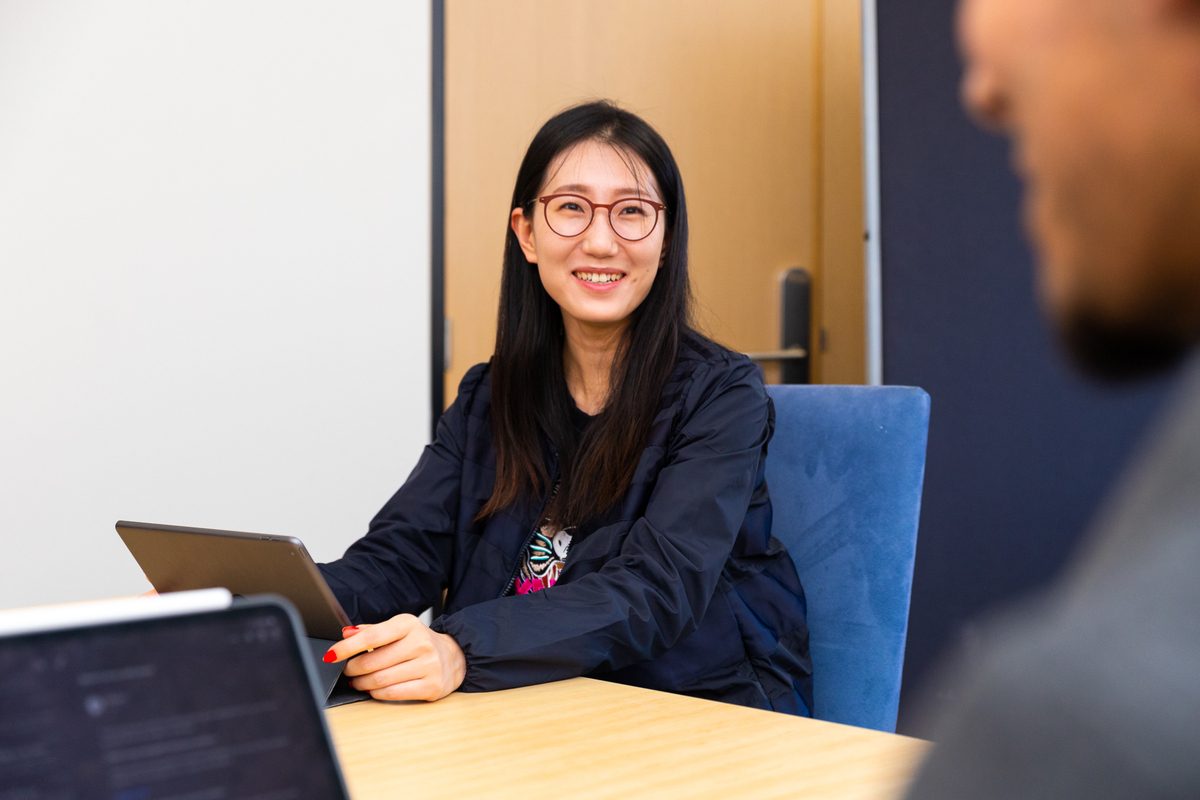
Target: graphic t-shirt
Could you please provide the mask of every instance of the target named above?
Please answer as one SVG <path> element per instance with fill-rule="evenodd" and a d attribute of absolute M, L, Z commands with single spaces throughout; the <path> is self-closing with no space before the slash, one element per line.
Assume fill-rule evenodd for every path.
<path fill-rule="evenodd" d="M 551 523 L 545 522 L 534 534 L 527 548 L 514 583 L 513 592 L 517 594 L 527 594 L 554 586 L 565 563 L 572 539 L 571 529 L 556 531 Z"/>

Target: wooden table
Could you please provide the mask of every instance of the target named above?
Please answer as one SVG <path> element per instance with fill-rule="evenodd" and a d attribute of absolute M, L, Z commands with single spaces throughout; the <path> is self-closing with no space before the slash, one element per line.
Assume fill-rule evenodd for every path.
<path fill-rule="evenodd" d="M 328 710 L 327 716 L 352 796 L 357 800 L 380 798 L 486 798 L 558 796 L 574 798 L 689 797 L 738 797 L 873 798 L 896 797 L 930 745 L 921 740 L 587 679 L 578 679 L 493 693 L 457 693 L 433 704 L 361 702 Z"/>

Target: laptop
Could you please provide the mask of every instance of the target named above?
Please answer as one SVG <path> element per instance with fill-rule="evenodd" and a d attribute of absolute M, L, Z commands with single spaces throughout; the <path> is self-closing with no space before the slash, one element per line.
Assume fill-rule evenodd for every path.
<path fill-rule="evenodd" d="M 287 598 L 298 611 L 307 636 L 305 641 L 329 706 L 366 699 L 370 696 L 354 690 L 343 677 L 344 662 L 325 664 L 321 658 L 331 645 L 341 640 L 341 628 L 352 623 L 323 578 L 302 542 L 295 537 L 125 521 L 117 521 L 116 530 L 155 589 L 161 593 L 217 587 L 226 588 L 235 595 L 274 594 Z"/>
<path fill-rule="evenodd" d="M 298 618 L 285 601 L 274 597 L 234 600 L 226 590 L 211 590 L 62 607 L 0 612 L 0 796 L 144 799 L 148 797 L 344 798 L 348 796 L 327 729 L 313 669 L 301 644 Z"/>

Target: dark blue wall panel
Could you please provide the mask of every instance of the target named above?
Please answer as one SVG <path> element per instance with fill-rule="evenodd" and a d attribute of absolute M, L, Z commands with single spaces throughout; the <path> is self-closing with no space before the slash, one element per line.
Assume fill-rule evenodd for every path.
<path fill-rule="evenodd" d="M 958 102 L 959 62 L 953 40 L 954 0 L 909 0 L 877 3 L 880 118 L 884 382 L 923 386 L 933 400 L 924 501 L 907 654 L 902 729 L 910 718 L 911 703 L 944 648 L 972 638 L 971 619 L 1044 583 L 1059 570 L 1165 393 L 1163 383 L 1116 389 L 1089 384 L 1066 363 L 1034 299 L 1032 259 L 1017 222 L 1020 186 L 1009 170 L 1007 143 L 972 127 Z"/>

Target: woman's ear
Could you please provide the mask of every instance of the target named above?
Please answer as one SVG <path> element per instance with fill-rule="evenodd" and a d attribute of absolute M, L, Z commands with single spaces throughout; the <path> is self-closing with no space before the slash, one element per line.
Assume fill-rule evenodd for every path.
<path fill-rule="evenodd" d="M 510 219 L 510 224 L 527 261 L 531 264 L 537 264 L 537 254 L 532 223 L 526 216 L 522 209 L 518 207 L 513 209 Z"/>

